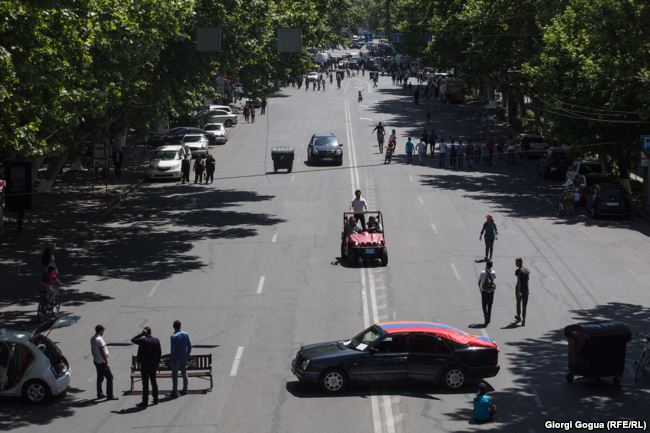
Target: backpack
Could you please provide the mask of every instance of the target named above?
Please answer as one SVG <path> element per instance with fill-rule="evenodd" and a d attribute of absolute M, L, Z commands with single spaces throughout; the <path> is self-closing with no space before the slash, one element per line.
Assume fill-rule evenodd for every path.
<path fill-rule="evenodd" d="M 494 280 L 491 274 L 491 270 L 489 271 L 486 270 L 486 276 L 483 282 L 483 286 L 482 287 L 483 291 L 487 292 L 488 293 L 492 293 L 495 291 L 496 287 Z"/>

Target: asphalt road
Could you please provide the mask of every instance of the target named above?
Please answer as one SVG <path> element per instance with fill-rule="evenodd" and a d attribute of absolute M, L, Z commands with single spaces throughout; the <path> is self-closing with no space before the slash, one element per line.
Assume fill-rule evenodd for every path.
<path fill-rule="evenodd" d="M 5 400 L 0 408 L 0 429 L 18 432 L 238 432 L 383 433 L 494 430 L 513 432 L 543 432 L 545 420 L 606 421 L 612 419 L 647 419 L 648 379 L 635 385 L 628 369 L 621 385 L 566 383 L 567 347 L 561 330 L 567 324 L 604 318 L 622 320 L 637 334 L 648 327 L 649 226 L 646 221 L 559 219 L 552 213 L 558 184 L 537 180 L 532 163 L 457 171 L 434 168 L 429 156 L 424 167 L 400 163 L 406 135 L 421 130 L 424 112 L 384 76 L 373 90 L 366 76 L 344 79 L 341 90 L 329 85 L 324 93 L 290 87 L 269 100 L 267 116 L 258 115 L 255 124 L 241 124 L 232 129 L 228 145 L 216 147 L 217 177 L 212 185 L 146 184 L 102 219 L 84 239 L 64 249 L 71 290 L 65 310 L 83 317 L 75 327 L 51 333 L 71 363 L 74 381 L 67 396 L 36 409 L 18 400 Z M 326 396 L 313 387 L 299 385 L 288 368 L 300 344 L 350 337 L 372 322 L 388 320 L 427 320 L 467 329 L 482 320 L 477 280 L 484 246 L 477 238 L 486 212 L 493 214 L 500 231 L 494 259 L 498 282 L 491 325 L 470 331 L 494 338 L 500 346 L 501 373 L 488 381 L 500 410 L 494 423 L 471 425 L 471 402 L 476 383 L 454 394 L 432 385 L 395 384 L 353 388 L 342 396 Z M 190 334 L 197 353 L 213 353 L 215 389 L 205 394 L 206 382 L 192 378 L 190 395 L 139 411 L 134 407 L 141 397 L 128 394 L 130 357 L 136 352 L 128 340 L 147 324 L 168 353 L 172 321 L 178 318 Z M 389 267 L 350 268 L 338 262 L 342 216 L 356 187 L 362 190 L 371 207 L 384 212 Z M 119 402 L 93 402 L 95 372 L 88 345 L 95 323 L 104 323 Z M 434 125 L 441 136 L 478 136 L 479 107 L 434 105 Z M 306 166 L 306 144 L 314 132 L 333 132 L 345 146 L 342 167 Z M 526 328 L 514 325 L 514 258 L 521 256 L 531 272 L 531 294 Z M 370 131 L 380 119 L 399 132 L 398 154 L 393 163 L 385 166 Z M 297 150 L 292 173 L 272 174 L 271 147 L 286 144 Z M 628 347 L 628 368 L 642 345 L 636 336 Z M 162 393 L 171 389 L 170 379 L 160 379 Z M 356 103 L 359 89 L 364 89 L 364 103 Z"/>

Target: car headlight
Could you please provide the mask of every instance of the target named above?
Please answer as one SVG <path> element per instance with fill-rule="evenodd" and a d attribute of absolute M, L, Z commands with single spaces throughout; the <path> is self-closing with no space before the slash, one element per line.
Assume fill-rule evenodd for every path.
<path fill-rule="evenodd" d="M 301 365 L 301 369 L 306 371 L 310 363 L 310 361 L 309 359 L 305 359 L 302 363 Z"/>
<path fill-rule="evenodd" d="M 335 153 L 336 155 L 340 155 L 342 154 L 342 150 L 341 149 L 337 149 Z"/>
<path fill-rule="evenodd" d="M 314 155 L 318 155 L 319 151 L 314 148 L 313 150 L 312 148 L 312 154 Z"/>

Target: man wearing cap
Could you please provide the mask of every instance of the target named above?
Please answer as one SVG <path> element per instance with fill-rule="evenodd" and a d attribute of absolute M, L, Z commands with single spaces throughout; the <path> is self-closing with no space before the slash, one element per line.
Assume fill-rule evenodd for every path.
<path fill-rule="evenodd" d="M 485 255 L 484 260 L 486 261 L 492 259 L 494 241 L 498 239 L 498 231 L 496 225 L 493 220 L 492 216 L 488 214 L 485 222 L 480 233 L 479 240 L 481 240 L 484 236 L 485 242 Z"/>

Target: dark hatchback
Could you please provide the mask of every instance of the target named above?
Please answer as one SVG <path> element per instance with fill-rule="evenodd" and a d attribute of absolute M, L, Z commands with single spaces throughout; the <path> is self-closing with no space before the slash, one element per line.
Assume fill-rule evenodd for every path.
<path fill-rule="evenodd" d="M 568 149 L 560 148 L 551 148 L 546 150 L 545 154 L 540 161 L 539 172 L 543 179 L 564 179 L 567 171 L 571 164 L 571 160 L 569 154 Z"/>
<path fill-rule="evenodd" d="M 491 338 L 471 335 L 450 326 L 426 322 L 387 322 L 373 325 L 347 341 L 335 341 L 304 346 L 299 349 L 292 363 L 292 371 L 300 381 L 317 384 L 327 393 L 343 392 L 351 382 L 377 382 L 414 380 L 438 383 L 450 390 L 458 390 L 470 380 L 492 377 L 499 372 L 497 344 Z"/>
<path fill-rule="evenodd" d="M 339 143 L 336 137 L 331 132 L 326 134 L 314 134 L 310 140 L 307 149 L 307 161 L 311 164 L 319 162 L 331 162 L 342 166 L 343 154 L 342 148 L 343 144 Z"/>
<path fill-rule="evenodd" d="M 610 183 L 600 183 L 595 185 L 588 195 L 588 209 L 594 219 L 602 215 L 615 215 L 627 217 L 631 217 L 631 204 L 628 194 L 623 185 Z"/>

